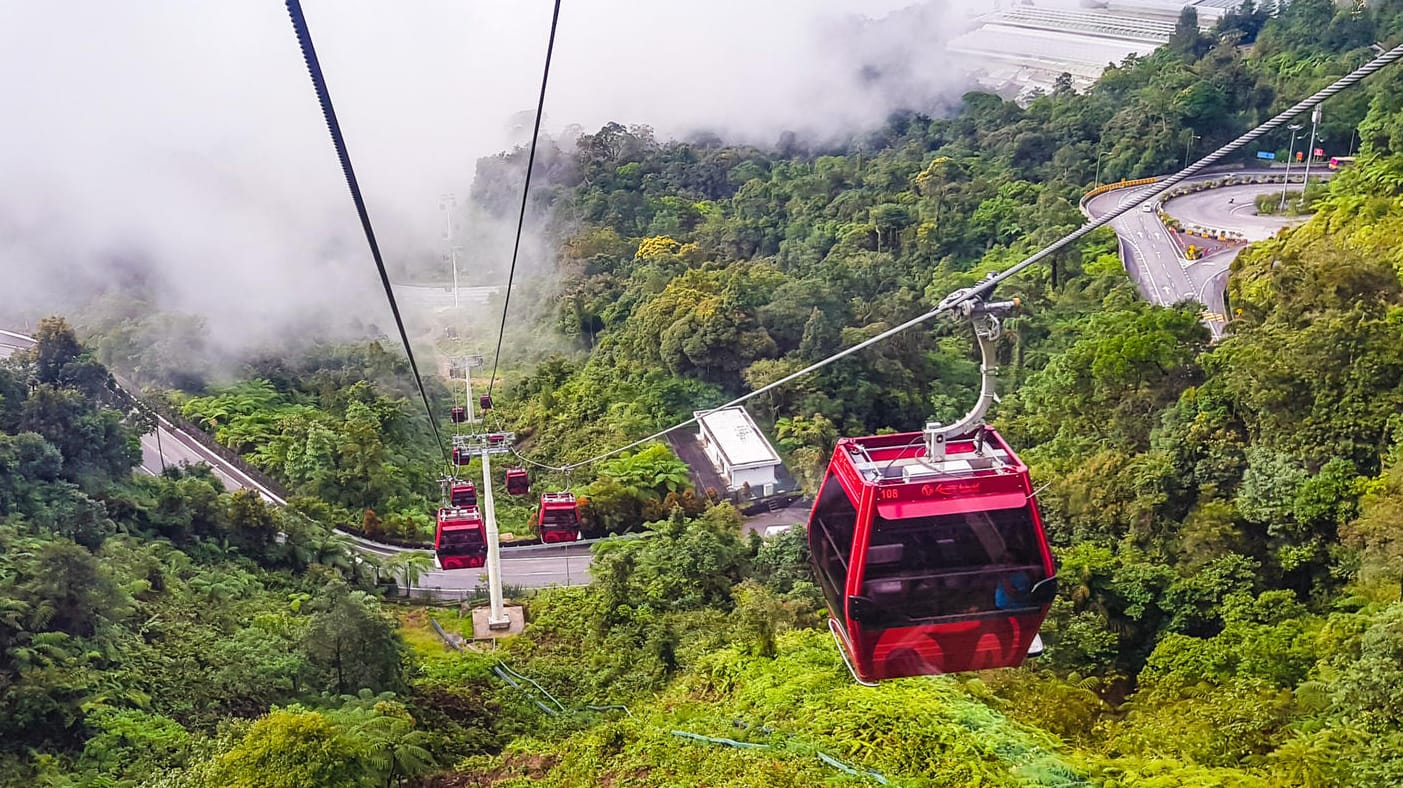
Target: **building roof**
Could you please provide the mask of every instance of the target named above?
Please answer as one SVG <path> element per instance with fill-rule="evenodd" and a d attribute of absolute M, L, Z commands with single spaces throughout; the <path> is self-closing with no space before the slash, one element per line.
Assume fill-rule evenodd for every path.
<path fill-rule="evenodd" d="M 1108 64 L 1120 64 L 1130 55 L 1145 56 L 1169 41 L 1177 26 L 1180 11 L 1191 6 L 1197 10 L 1200 30 L 1209 31 L 1228 10 L 1241 6 L 1242 0 L 1083 0 L 1083 7 L 1073 8 L 1046 0 L 1034 0 L 1038 5 L 1024 3 L 997 10 L 979 18 L 977 27 L 950 41 L 948 50 L 973 58 L 981 75 L 980 84 L 1002 94 L 1011 86 L 1052 90 L 1062 72 L 1072 75 L 1074 87 L 1083 88 L 1100 78 Z"/>
<path fill-rule="evenodd" d="M 1051 30 L 1037 30 L 997 24 L 989 24 L 951 41 L 951 51 L 983 57 L 1045 67 L 1055 72 L 1067 71 L 1092 78 L 1098 77 L 1109 63 L 1119 63 L 1132 54 L 1149 54 L 1157 45 L 1141 42 L 1092 37 Z"/>
<path fill-rule="evenodd" d="M 703 431 L 717 447 L 732 470 L 781 464 L 781 460 L 746 410 L 740 406 L 710 412 L 702 411 L 694 413 Z"/>

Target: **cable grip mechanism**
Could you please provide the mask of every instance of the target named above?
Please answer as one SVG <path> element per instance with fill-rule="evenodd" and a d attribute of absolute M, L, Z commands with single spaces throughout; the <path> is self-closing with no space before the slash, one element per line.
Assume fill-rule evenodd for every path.
<path fill-rule="evenodd" d="M 1022 305 L 1018 299 L 1003 301 L 988 301 L 996 282 L 987 282 L 952 294 L 944 300 L 957 319 L 967 321 L 971 324 L 981 355 L 981 386 L 978 398 L 971 410 L 953 424 L 944 425 L 939 422 L 928 422 L 924 431 L 928 459 L 938 462 L 945 460 L 947 440 L 965 435 L 984 424 L 984 417 L 991 406 L 998 401 L 997 382 L 999 371 L 996 361 L 996 345 L 1001 332 L 1002 318 L 1016 311 Z"/>

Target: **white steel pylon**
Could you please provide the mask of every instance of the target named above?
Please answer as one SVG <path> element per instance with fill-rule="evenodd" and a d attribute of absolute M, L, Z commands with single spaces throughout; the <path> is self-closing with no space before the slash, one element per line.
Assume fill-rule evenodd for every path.
<path fill-rule="evenodd" d="M 490 455 L 510 452 L 514 441 L 514 433 L 507 432 L 460 435 L 453 436 L 454 449 L 480 455 L 482 462 L 482 515 L 484 520 L 487 549 L 487 567 L 490 605 L 488 620 L 488 628 L 496 630 L 507 629 L 512 625 L 504 607 L 501 576 L 499 531 L 495 515 L 492 480 L 490 466 Z"/>

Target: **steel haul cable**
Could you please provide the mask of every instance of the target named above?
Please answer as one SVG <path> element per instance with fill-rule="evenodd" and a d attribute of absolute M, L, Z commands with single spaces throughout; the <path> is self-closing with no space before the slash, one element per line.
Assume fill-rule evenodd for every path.
<path fill-rule="evenodd" d="M 1130 211 L 1139 203 L 1157 197 L 1183 181 L 1320 104 L 1326 100 L 1403 57 L 1403 44 L 1384 53 L 1347 75 L 1175 174 L 1136 194 L 1136 198 L 1073 231 L 1014 265 L 973 286 L 951 293 L 935 308 L 817 362 L 708 411 L 732 407 L 819 370 L 835 362 L 948 312 L 983 291 L 1008 279 Z M 660 438 L 673 431 L 697 423 L 698 416 L 693 417 L 640 439 L 581 461 L 558 466 L 531 463 L 546 469 L 563 472 L 590 465 Z"/>
<path fill-rule="evenodd" d="M 544 106 L 561 4 L 561 0 L 555 0 L 538 101 L 528 158 L 518 221 L 503 306 L 499 333 L 494 354 L 493 367 L 486 394 L 490 397 L 496 379 L 507 319 L 514 273 L 517 265 L 531 183 L 532 172 L 537 151 Z"/>
<path fill-rule="evenodd" d="M 412 374 L 440 451 L 447 462 L 448 456 L 414 356 L 373 229 L 363 197 L 359 186 L 299 0 L 286 0 L 286 5 L 303 55 L 365 235 L 411 367 Z"/>

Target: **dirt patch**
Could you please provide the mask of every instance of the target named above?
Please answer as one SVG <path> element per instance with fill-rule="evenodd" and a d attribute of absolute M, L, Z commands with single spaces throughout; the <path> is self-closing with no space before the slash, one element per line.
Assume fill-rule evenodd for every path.
<path fill-rule="evenodd" d="M 525 778 L 533 780 L 543 779 L 559 762 L 559 757 L 555 755 L 516 754 L 505 757 L 502 765 L 491 769 L 468 772 L 459 772 L 437 775 L 419 783 L 419 788 L 464 788 L 480 786 L 493 786 L 509 780 Z"/>
<path fill-rule="evenodd" d="M 600 788 L 616 788 L 620 785 L 646 785 L 652 770 L 647 768 L 639 768 L 625 776 L 610 772 L 600 776 Z"/>

